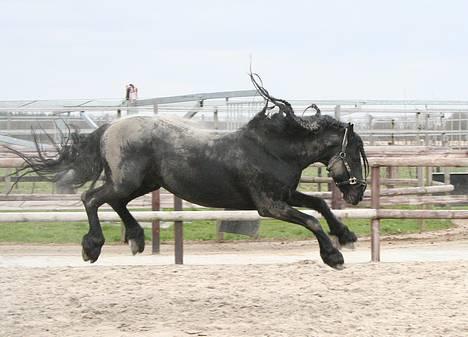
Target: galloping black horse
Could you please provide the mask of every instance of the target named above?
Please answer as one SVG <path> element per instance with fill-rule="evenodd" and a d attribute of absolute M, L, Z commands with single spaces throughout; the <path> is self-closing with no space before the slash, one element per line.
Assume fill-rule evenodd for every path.
<path fill-rule="evenodd" d="M 52 179 L 65 173 L 72 177 L 75 186 L 80 186 L 89 181 L 93 181 L 92 187 L 81 195 L 89 220 L 89 231 L 82 239 L 82 254 L 85 261 L 95 262 L 98 258 L 105 240 L 98 217 L 98 208 L 106 202 L 118 213 L 126 227 L 126 237 L 134 254 L 144 251 L 144 230 L 126 208 L 131 200 L 162 187 L 185 200 L 210 207 L 258 211 L 260 215 L 279 219 L 303 226 L 314 233 L 319 243 L 321 257 L 325 263 L 335 268 L 341 268 L 344 262 L 342 254 L 334 246 L 317 219 L 294 208 L 305 207 L 319 211 L 327 221 L 332 235 L 336 235 L 343 246 L 358 239 L 343 223 L 334 216 L 324 200 L 296 191 L 303 170 L 315 161 L 327 165 L 330 174 L 348 202 L 355 205 L 362 200 L 368 168 L 362 140 L 353 130 L 353 125 L 340 122 L 328 116 L 321 116 L 319 108 L 314 106 L 317 112 L 314 116 L 298 117 L 288 102 L 271 96 L 252 76 L 253 83 L 266 101 L 266 105 L 247 125 L 232 133 L 220 134 L 197 129 L 186 120 L 163 116 L 147 117 L 137 116 L 118 120 L 100 127 L 88 136 L 72 132 L 69 143 L 58 147 L 58 154 L 52 158 L 45 157 L 38 148 L 38 157 L 29 157 L 17 152 L 26 161 L 25 172 L 29 170 Z M 101 186 L 93 187 L 103 171 L 105 176 L 105 181 Z"/>

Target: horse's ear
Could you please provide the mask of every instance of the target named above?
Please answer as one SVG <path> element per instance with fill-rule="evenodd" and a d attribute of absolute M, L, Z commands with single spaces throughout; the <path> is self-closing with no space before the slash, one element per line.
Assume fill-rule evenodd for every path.
<path fill-rule="evenodd" d="M 354 133 L 354 124 L 350 123 L 348 123 L 348 128 L 350 136 L 352 133 Z"/>

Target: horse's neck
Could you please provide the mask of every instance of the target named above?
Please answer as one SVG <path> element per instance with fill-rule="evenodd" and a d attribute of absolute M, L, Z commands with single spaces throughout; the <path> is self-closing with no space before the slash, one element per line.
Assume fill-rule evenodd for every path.
<path fill-rule="evenodd" d="M 327 165 L 329 161 L 337 152 L 339 140 L 338 136 L 336 135 L 336 131 L 325 131 L 312 135 L 311 134 L 311 138 L 306 138 L 303 142 L 303 152 L 298 154 L 302 167 L 305 168 L 309 166 L 314 163 L 320 162 Z"/>
<path fill-rule="evenodd" d="M 342 140 L 341 131 L 335 128 L 329 128 L 321 131 L 319 135 L 316 138 L 317 149 L 316 152 L 316 157 L 314 158 L 314 162 L 320 162 L 327 165 L 331 158 L 337 154 L 338 154 L 341 148 Z"/>
<path fill-rule="evenodd" d="M 286 134 L 283 132 L 274 132 L 256 129 L 258 130 L 245 130 L 248 136 L 255 139 L 267 151 L 276 157 L 281 159 L 286 162 L 293 164 L 303 169 L 316 162 L 328 163 L 329 159 L 336 153 L 332 152 L 338 147 L 339 137 L 336 130 L 328 130 L 315 134 L 297 133 L 299 134 Z"/>

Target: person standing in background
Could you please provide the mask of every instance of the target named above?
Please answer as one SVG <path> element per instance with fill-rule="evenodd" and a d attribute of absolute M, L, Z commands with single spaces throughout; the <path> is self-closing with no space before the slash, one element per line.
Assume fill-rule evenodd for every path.
<path fill-rule="evenodd" d="M 137 98 L 138 100 L 138 88 L 133 85 L 131 83 L 126 86 L 126 101 L 133 103 Z"/>
<path fill-rule="evenodd" d="M 127 105 L 127 107 L 135 105 L 134 104 L 134 103 L 138 98 L 138 88 L 132 84 L 131 83 L 126 86 L 126 94 L 125 98 Z M 135 108 L 130 111 L 130 109 L 127 109 L 127 115 L 131 113 L 137 113 L 137 111 Z"/>

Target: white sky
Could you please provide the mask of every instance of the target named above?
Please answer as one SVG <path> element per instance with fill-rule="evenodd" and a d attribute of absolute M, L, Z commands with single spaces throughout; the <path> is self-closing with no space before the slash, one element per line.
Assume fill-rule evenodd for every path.
<path fill-rule="evenodd" d="M 253 89 L 248 79 L 249 59 L 252 54 L 254 71 L 260 73 L 266 86 L 273 95 L 288 99 L 347 99 L 467 99 L 468 65 L 468 1 L 429 1 L 407 0 L 377 1 L 355 0 L 351 1 L 247 0 L 145 1 L 53 0 L 0 0 L 0 34 L 2 47 L 0 51 L 0 99 L 116 98 L 123 97 L 125 84 L 131 82 L 137 85 L 143 98 L 215 91 Z"/>

